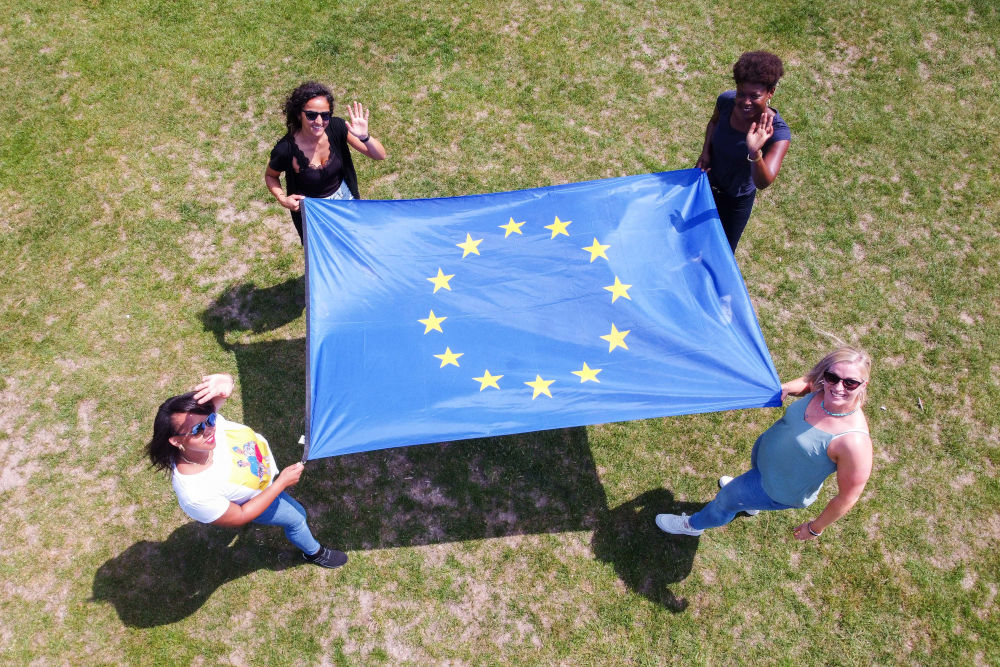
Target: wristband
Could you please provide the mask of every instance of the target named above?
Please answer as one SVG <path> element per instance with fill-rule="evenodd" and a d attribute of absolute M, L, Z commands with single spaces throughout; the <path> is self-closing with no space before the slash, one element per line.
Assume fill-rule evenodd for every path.
<path fill-rule="evenodd" d="M 363 143 L 367 143 L 370 139 L 370 133 L 363 138 L 359 138 L 359 140 Z"/>
<path fill-rule="evenodd" d="M 753 163 L 760 161 L 764 158 L 762 153 L 763 152 L 758 149 L 757 153 L 760 156 L 755 159 L 751 159 L 750 154 L 747 155 L 747 161 Z"/>
<path fill-rule="evenodd" d="M 819 537 L 822 533 L 822 531 L 818 533 L 814 531 L 812 525 L 812 521 L 811 521 L 807 523 L 807 528 L 810 534 L 815 537 Z"/>

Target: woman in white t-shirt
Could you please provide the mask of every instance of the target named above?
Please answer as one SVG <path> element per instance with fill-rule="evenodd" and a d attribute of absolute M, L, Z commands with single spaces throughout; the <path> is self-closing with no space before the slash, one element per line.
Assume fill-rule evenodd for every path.
<path fill-rule="evenodd" d="M 146 448 L 153 467 L 168 471 L 180 505 L 186 514 L 196 521 L 229 527 L 241 526 L 251 522 L 282 527 L 288 539 L 303 552 L 304 560 L 328 568 L 338 567 L 348 561 L 345 553 L 320 545 L 308 528 L 305 509 L 285 491 L 299 481 L 305 466 L 299 461 L 278 474 L 278 469 L 266 440 L 248 427 L 227 420 L 217 413 L 235 388 L 234 379 L 228 373 L 204 376 L 194 391 L 167 399 L 160 407 L 154 421 L 154 433 Z"/>

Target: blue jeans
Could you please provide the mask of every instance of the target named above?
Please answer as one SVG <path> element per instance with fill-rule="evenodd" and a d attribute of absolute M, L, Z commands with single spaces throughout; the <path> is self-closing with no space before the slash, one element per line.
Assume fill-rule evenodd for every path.
<path fill-rule="evenodd" d="M 720 490 L 715 498 L 707 505 L 689 518 L 689 525 L 693 528 L 699 530 L 721 526 L 730 523 L 739 511 L 754 510 L 780 510 L 795 507 L 772 500 L 765 492 L 762 486 L 760 473 L 757 468 L 752 468 L 747 472 L 734 479 Z"/>
<path fill-rule="evenodd" d="M 306 554 L 311 555 L 319 551 L 321 545 L 313 536 L 307 524 L 306 512 L 300 503 L 283 491 L 253 522 L 258 524 L 279 526 L 283 528 L 289 541 Z"/>
<path fill-rule="evenodd" d="M 324 199 L 337 200 L 353 200 L 353 196 L 345 180 L 342 182 L 338 190 L 329 196 L 324 197 Z"/>

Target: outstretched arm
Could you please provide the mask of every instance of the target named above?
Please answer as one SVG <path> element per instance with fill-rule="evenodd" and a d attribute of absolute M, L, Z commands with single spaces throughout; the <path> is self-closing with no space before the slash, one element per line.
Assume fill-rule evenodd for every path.
<path fill-rule="evenodd" d="M 804 376 L 781 383 L 781 396 L 782 402 L 788 396 L 801 397 L 811 392 L 812 388 Z"/>
<path fill-rule="evenodd" d="M 702 152 L 697 161 L 696 167 L 706 172 L 711 169 L 711 138 L 719 121 L 719 110 L 717 104 L 712 116 L 706 127 L 705 137 Z"/>
<path fill-rule="evenodd" d="M 281 173 L 267 165 L 264 175 L 264 181 L 267 188 L 276 199 L 280 205 L 292 211 L 299 211 L 300 201 L 306 197 L 304 195 L 294 194 L 286 196 L 280 182 L 280 177 Z"/>

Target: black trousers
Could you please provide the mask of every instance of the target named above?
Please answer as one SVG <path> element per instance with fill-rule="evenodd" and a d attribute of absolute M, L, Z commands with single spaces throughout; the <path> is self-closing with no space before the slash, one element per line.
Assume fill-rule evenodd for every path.
<path fill-rule="evenodd" d="M 756 196 L 756 190 L 746 195 L 735 197 L 729 195 L 713 187 L 712 192 L 724 231 L 731 248 L 734 253 L 744 230 L 748 222 Z"/>

